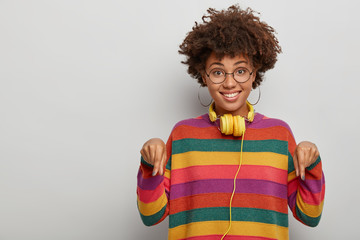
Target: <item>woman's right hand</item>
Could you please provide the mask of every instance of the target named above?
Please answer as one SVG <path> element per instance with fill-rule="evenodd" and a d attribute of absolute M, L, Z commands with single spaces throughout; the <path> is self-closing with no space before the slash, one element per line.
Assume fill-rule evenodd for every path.
<path fill-rule="evenodd" d="M 164 166 L 166 163 L 167 158 L 166 147 L 165 143 L 159 138 L 153 138 L 145 142 L 145 143 L 140 151 L 141 154 L 144 160 L 148 163 L 154 166 L 152 175 L 154 176 L 158 173 L 161 175 L 165 174 L 164 173 Z"/>

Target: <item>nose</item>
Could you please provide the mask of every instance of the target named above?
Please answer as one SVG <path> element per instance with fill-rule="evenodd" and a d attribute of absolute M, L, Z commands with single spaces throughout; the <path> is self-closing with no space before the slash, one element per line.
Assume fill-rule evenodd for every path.
<path fill-rule="evenodd" d="M 235 81 L 233 73 L 226 73 L 225 77 L 225 81 L 223 82 L 223 86 L 226 88 L 234 88 L 237 84 L 236 79 Z"/>

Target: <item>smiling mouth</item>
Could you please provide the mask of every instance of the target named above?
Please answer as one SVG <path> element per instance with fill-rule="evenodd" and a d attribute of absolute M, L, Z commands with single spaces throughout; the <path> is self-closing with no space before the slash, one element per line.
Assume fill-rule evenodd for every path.
<path fill-rule="evenodd" d="M 241 91 L 237 92 L 231 93 L 220 93 L 226 97 L 231 98 L 232 98 L 238 95 L 238 93 L 239 95 Z"/>

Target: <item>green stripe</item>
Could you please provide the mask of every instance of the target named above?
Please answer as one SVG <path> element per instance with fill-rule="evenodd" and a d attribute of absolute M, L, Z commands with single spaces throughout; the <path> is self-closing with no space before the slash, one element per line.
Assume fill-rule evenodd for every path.
<path fill-rule="evenodd" d="M 318 224 L 320 220 L 321 216 L 321 214 L 317 217 L 311 217 L 307 215 L 300 210 L 296 204 L 296 213 L 299 218 L 302 222 L 308 226 L 312 227 L 316 227 Z"/>
<path fill-rule="evenodd" d="M 152 168 L 154 167 L 153 165 L 147 162 L 142 158 L 144 157 L 141 157 L 141 163 Z M 171 155 L 170 158 L 166 165 L 166 169 L 171 170 Z"/>
<path fill-rule="evenodd" d="M 185 139 L 177 140 L 172 143 L 172 154 L 177 154 L 192 151 L 209 151 L 232 152 L 240 152 L 241 146 L 241 140 L 223 139 L 193 139 L 187 138 Z M 280 154 L 287 155 L 288 151 L 287 141 L 277 140 L 270 139 L 272 140 L 244 140 L 244 144 L 243 149 L 244 152 L 272 152 Z"/>
<path fill-rule="evenodd" d="M 146 216 L 140 213 L 141 218 L 143 222 L 146 226 L 151 226 L 156 224 L 163 216 L 165 212 L 166 208 L 167 205 L 165 205 L 160 211 L 155 214 L 148 216 Z"/>
<path fill-rule="evenodd" d="M 311 170 L 319 164 L 321 160 L 320 156 L 318 156 L 317 160 L 311 165 L 305 169 L 310 170 Z"/>
<path fill-rule="evenodd" d="M 229 220 L 229 207 L 218 207 L 216 208 L 201 208 L 177 213 L 169 216 L 169 228 L 173 228 L 181 225 L 188 224 L 192 222 L 213 221 L 218 221 L 222 220 L 227 221 Z M 288 215 L 286 214 L 270 210 L 251 208 L 246 208 L 232 207 L 232 221 L 246 221 L 264 223 L 270 224 L 274 224 L 285 227 L 288 227 Z"/>
<path fill-rule="evenodd" d="M 170 157 L 166 165 L 166 169 L 171 170 L 171 165 L 172 155 L 170 155 Z"/>
<path fill-rule="evenodd" d="M 294 165 L 293 158 L 289 151 L 288 152 L 288 173 L 290 173 L 294 171 L 295 169 Z"/>
<path fill-rule="evenodd" d="M 290 173 L 295 170 L 293 159 L 293 158 L 289 152 L 288 155 L 288 173 Z M 320 155 L 315 162 L 305 169 L 310 170 L 312 170 L 316 165 L 320 163 L 321 160 Z"/>

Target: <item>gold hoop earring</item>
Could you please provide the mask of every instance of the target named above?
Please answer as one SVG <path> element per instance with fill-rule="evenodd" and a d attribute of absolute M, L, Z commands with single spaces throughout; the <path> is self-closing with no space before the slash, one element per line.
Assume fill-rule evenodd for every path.
<path fill-rule="evenodd" d="M 257 101 L 253 104 L 254 103 L 249 103 L 252 105 L 256 105 L 259 101 L 261 97 L 261 93 L 260 86 L 258 86 L 258 92 L 259 92 Z"/>
<path fill-rule="evenodd" d="M 203 107 L 209 107 L 213 100 L 211 99 L 210 103 L 206 105 L 202 103 L 200 96 L 200 88 L 202 87 L 200 84 L 198 91 L 198 99 L 200 103 Z"/>

